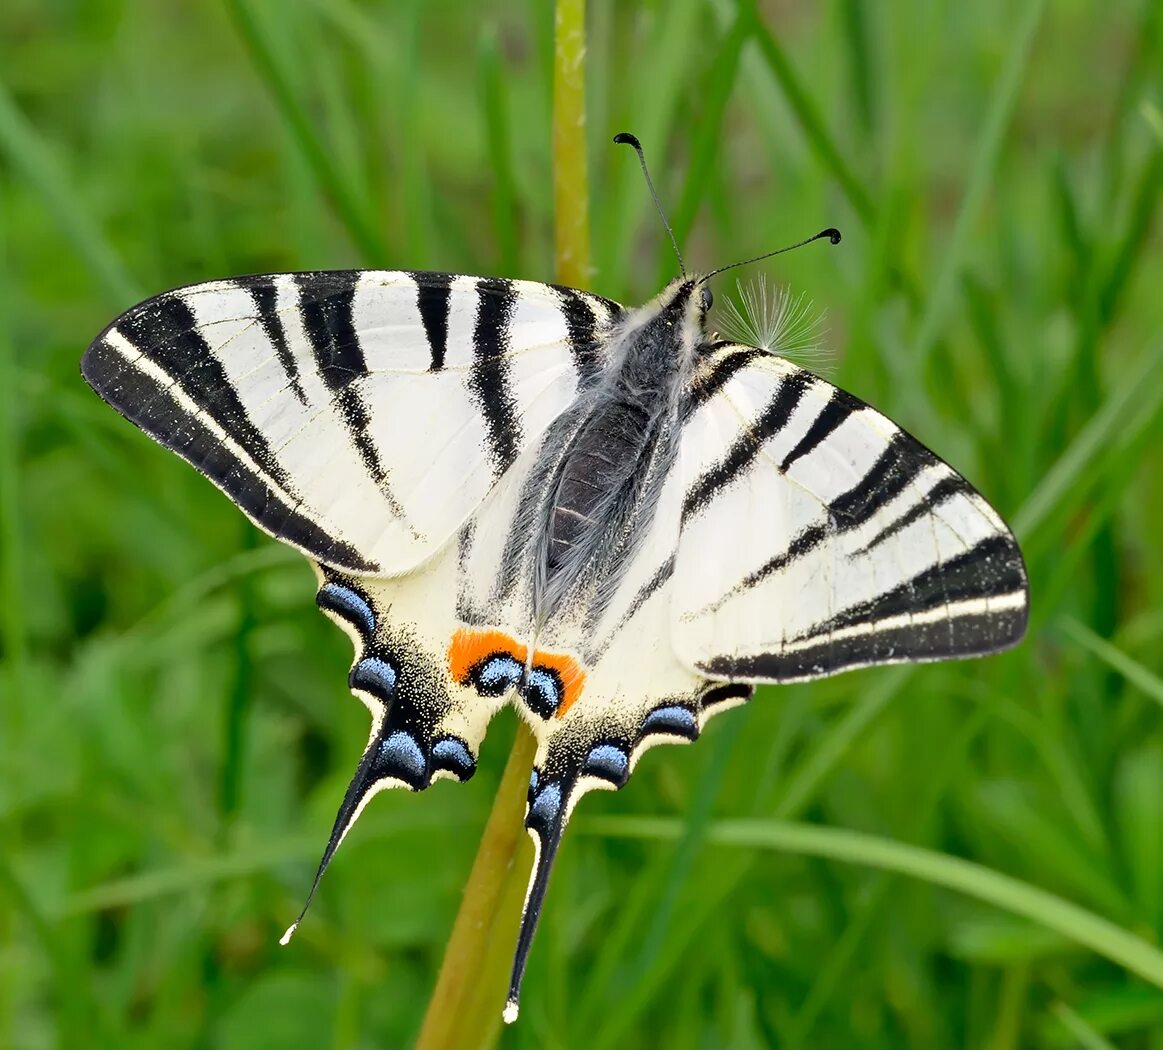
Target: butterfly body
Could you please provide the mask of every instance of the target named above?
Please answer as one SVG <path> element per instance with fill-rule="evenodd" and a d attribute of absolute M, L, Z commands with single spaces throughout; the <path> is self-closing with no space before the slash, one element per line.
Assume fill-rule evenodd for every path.
<path fill-rule="evenodd" d="M 507 1017 L 511 1017 L 554 856 L 573 808 L 584 792 L 623 787 L 644 750 L 657 743 L 694 741 L 712 716 L 750 697 L 754 683 L 802 680 L 874 663 L 979 655 L 1013 645 L 1026 628 L 1026 579 L 1019 549 L 1000 518 L 964 479 L 884 416 L 805 370 L 762 349 L 707 338 L 705 286 L 685 275 L 637 310 L 573 289 L 519 281 L 403 271 L 348 271 L 235 278 L 174 290 L 134 307 L 98 336 L 81 362 L 86 380 L 119 411 L 208 476 L 261 528 L 300 549 L 317 569 L 319 607 L 348 633 L 356 648 L 348 684 L 372 714 L 368 744 L 342 802 L 315 883 L 370 797 L 386 787 L 425 788 L 436 779 L 468 780 L 491 716 L 511 702 L 539 741 L 525 819 L 538 853 L 524 910 Z"/>

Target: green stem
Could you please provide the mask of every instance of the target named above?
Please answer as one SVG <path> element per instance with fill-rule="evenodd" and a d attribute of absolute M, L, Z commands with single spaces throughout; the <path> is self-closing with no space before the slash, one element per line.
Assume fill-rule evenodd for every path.
<path fill-rule="evenodd" d="M 556 281 L 576 287 L 588 287 L 590 274 L 590 254 L 585 123 L 585 0 L 557 0 L 554 39 L 555 43 L 553 101 L 553 165 L 555 220 L 555 255 Z"/>
<path fill-rule="evenodd" d="M 518 922 L 532 860 L 532 848 L 523 826 L 524 803 L 537 743 L 530 729 L 521 721 L 464 893 L 416 1045 L 417 1050 L 492 1046 L 496 1042 Z M 555 28 L 553 138 L 556 281 L 585 288 L 590 270 L 584 98 L 585 0 L 557 0 Z"/>
<path fill-rule="evenodd" d="M 524 831 L 522 816 L 537 741 L 522 721 L 499 786 L 446 948 L 441 968 L 416 1045 L 416 1050 L 438 1050 L 489 1045 L 498 1028 L 507 985 L 508 963 L 516 936 L 516 925 L 503 905 L 510 883 L 524 887 L 532 860 L 532 848 Z"/>

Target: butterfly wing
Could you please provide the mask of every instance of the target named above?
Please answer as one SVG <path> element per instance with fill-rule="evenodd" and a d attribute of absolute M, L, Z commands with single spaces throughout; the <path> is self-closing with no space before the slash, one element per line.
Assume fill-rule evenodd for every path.
<path fill-rule="evenodd" d="M 318 605 L 351 636 L 355 651 L 349 683 L 373 716 L 368 742 L 335 818 L 304 912 L 335 852 L 369 800 L 381 790 L 398 786 L 420 791 L 441 776 L 464 781 L 474 773 L 479 745 L 491 717 L 507 702 L 533 727 L 538 743 L 525 820 L 538 854 L 522 918 L 511 996 L 514 1005 L 558 847 L 576 802 L 589 790 L 621 788 L 644 750 L 658 743 L 693 741 L 712 715 L 749 697 L 752 687 L 709 682 L 677 662 L 668 638 L 670 596 L 654 558 L 672 559 L 682 479 L 671 470 L 639 546 L 609 594 L 586 587 L 572 614 L 534 630 L 526 571 L 519 565 L 506 573 L 507 562 L 530 555 L 521 507 L 543 494 L 556 441 L 552 433 L 522 454 L 451 543 L 413 572 L 389 578 L 350 574 L 319 565 Z M 302 912 L 283 937 L 287 942 L 302 917 Z"/>
<path fill-rule="evenodd" d="M 502 480 L 461 538 L 459 632 L 450 654 L 455 679 L 488 690 L 504 690 L 536 736 L 537 746 L 527 800 L 526 826 L 535 845 L 535 858 L 521 920 L 505 1018 L 515 1020 L 522 977 L 560 843 L 576 803 L 590 790 L 622 788 L 644 751 L 659 743 L 684 743 L 696 739 L 710 717 L 750 697 L 752 686 L 713 682 L 679 663 L 670 641 L 671 574 L 683 491 L 670 433 L 662 435 L 641 470 L 641 483 L 623 521 L 596 556 L 592 570 L 553 618 L 538 623 L 529 597 L 538 547 L 528 547 L 530 508 L 547 499 L 561 451 L 568 443 L 557 430 L 570 426 L 564 417 L 532 455 L 531 470 L 524 459 Z"/>
<path fill-rule="evenodd" d="M 259 527 L 322 563 L 360 574 L 389 575 L 408 571 L 446 544 L 514 461 L 601 368 L 600 332 L 621 310 L 615 303 L 585 293 L 531 282 L 397 271 L 339 271 L 245 277 L 193 285 L 152 298 L 123 314 L 93 342 L 82 361 L 83 376 L 106 401 L 164 445 L 176 451 L 231 497 Z"/>
<path fill-rule="evenodd" d="M 680 539 L 676 554 L 672 638 L 681 661 L 702 675 L 732 681 L 794 681 L 873 664 L 973 656 L 1007 648 L 1023 637 L 1027 618 L 1027 579 L 1018 544 L 994 510 L 959 474 L 880 413 L 789 361 L 729 343 L 709 354 L 691 389 L 681 447 L 684 490 Z"/>
<path fill-rule="evenodd" d="M 304 907 L 282 939 L 285 945 L 303 917 L 333 856 L 370 799 L 381 790 L 400 787 L 419 792 L 441 777 L 464 782 L 474 774 L 479 746 L 490 720 L 505 701 L 505 696 L 486 692 L 454 679 L 449 670 L 448 647 L 457 630 L 456 608 L 459 568 L 458 548 L 452 543 L 414 572 L 390 578 L 352 575 L 315 563 L 319 584 L 316 600 L 320 609 L 350 636 L 355 650 L 348 685 L 371 713 L 371 729 L 366 747 L 343 798 Z"/>

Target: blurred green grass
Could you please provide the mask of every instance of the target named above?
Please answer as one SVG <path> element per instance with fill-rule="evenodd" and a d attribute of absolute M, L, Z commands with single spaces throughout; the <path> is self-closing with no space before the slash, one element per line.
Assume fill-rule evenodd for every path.
<path fill-rule="evenodd" d="M 589 150 L 595 290 L 631 303 L 649 297 L 674 266 L 633 161 L 607 143 L 624 127 L 642 137 L 691 264 L 708 268 L 838 224 L 845 243 L 784 256 L 767 269 L 827 309 L 834 379 L 891 414 L 966 473 L 1016 526 L 1029 559 L 1034 605 L 1031 638 L 1017 651 L 985 662 L 855 673 L 809 686 L 765 690 L 749 708 L 724 716 L 697 747 L 652 752 L 623 793 L 588 799 L 562 854 L 510 1046 L 1163 1047 L 1163 989 L 1056 930 L 940 886 L 941 853 L 1011 876 L 1111 922 L 1150 951 L 1163 932 L 1163 299 L 1157 209 L 1163 173 L 1163 11 L 1152 1 L 947 4 L 590 0 Z M 548 4 L 231 0 L 223 5 L 9 2 L 0 9 L 0 891 L 0 1046 L 401 1047 L 415 1035 L 512 732 L 511 720 L 497 722 L 471 785 L 380 796 L 342 851 L 292 948 L 275 944 L 299 901 L 366 732 L 365 713 L 346 693 L 347 642 L 313 610 L 307 566 L 254 533 L 209 485 L 99 404 L 77 378 L 77 359 L 93 333 L 139 296 L 188 281 L 241 272 L 371 265 L 551 277 L 550 107 L 552 12 Z M 921 878 L 894 875 L 890 840 L 923 849 Z M 844 828 L 875 837 L 858 864 L 807 845 L 852 846 Z"/>

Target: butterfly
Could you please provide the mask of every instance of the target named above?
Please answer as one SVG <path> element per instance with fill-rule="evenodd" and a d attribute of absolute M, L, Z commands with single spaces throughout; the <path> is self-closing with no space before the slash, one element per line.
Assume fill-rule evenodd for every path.
<path fill-rule="evenodd" d="M 589 790 L 622 788 L 644 751 L 656 744 L 694 741 L 715 714 L 748 701 L 757 683 L 798 682 L 868 665 L 982 655 L 1012 646 L 1027 623 L 1027 578 L 1019 546 L 999 516 L 962 476 L 877 410 L 774 352 L 716 338 L 708 331 L 709 275 L 691 275 L 684 273 L 641 308 L 554 284 L 433 272 L 356 270 L 245 276 L 180 287 L 134 306 L 106 328 L 83 355 L 83 377 L 112 407 L 209 478 L 261 529 L 304 553 L 316 570 L 318 607 L 351 637 L 355 651 L 348 684 L 372 715 L 370 737 L 337 814 L 307 901 L 365 804 L 385 787 L 422 790 L 438 779 L 469 780 L 489 720 L 506 704 L 514 705 L 538 738 L 524 821 L 536 847 L 504 1016 L 515 1021 L 522 977 L 556 853 L 574 806 Z"/>

